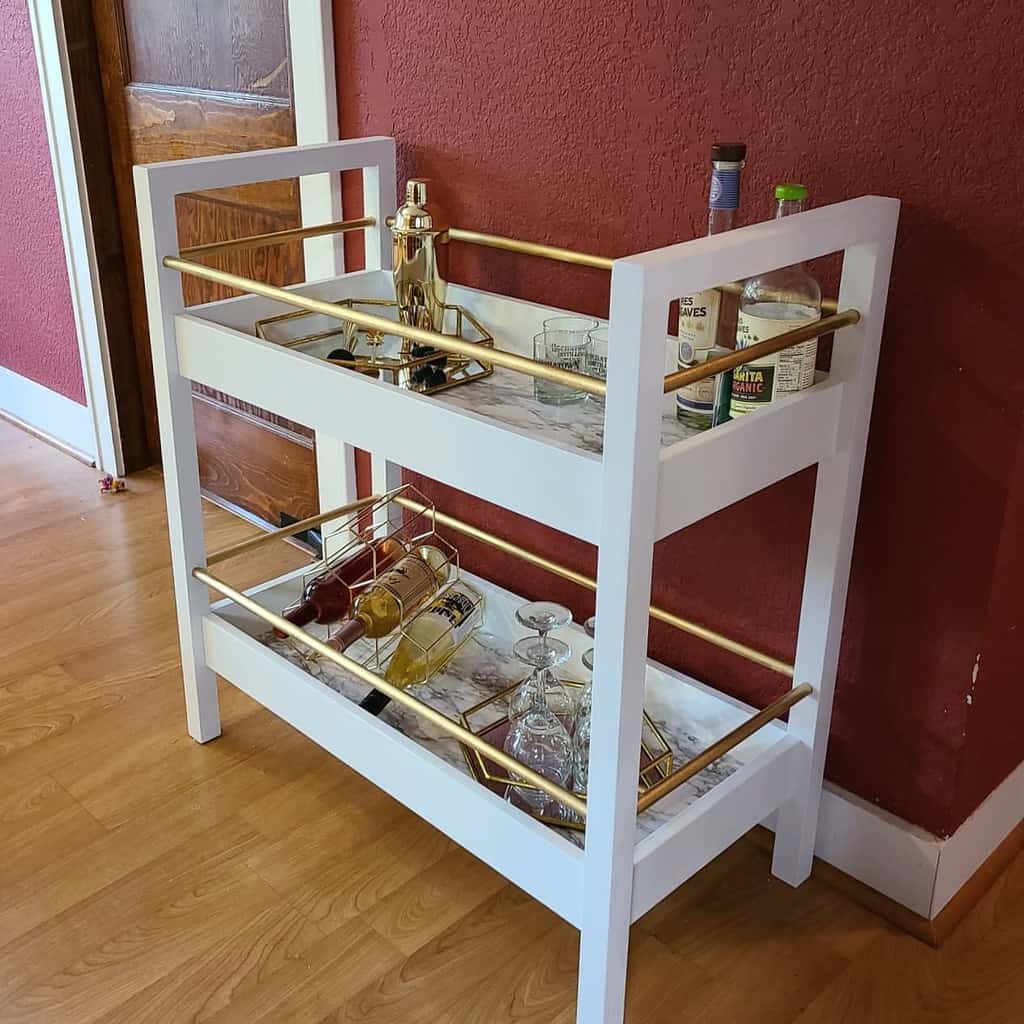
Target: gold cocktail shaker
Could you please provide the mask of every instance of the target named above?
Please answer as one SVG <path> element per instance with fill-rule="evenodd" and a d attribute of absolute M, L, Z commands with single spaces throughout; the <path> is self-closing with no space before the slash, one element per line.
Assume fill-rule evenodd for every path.
<path fill-rule="evenodd" d="M 443 333 L 447 283 L 439 263 L 439 237 L 445 228 L 435 223 L 433 212 L 427 208 L 427 182 L 421 179 L 409 179 L 406 188 L 406 201 L 387 222 L 393 234 L 393 273 L 399 317 L 403 323 Z"/>

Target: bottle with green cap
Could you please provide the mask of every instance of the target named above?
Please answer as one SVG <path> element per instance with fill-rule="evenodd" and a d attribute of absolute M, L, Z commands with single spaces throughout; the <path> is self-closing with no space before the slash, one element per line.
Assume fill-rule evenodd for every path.
<path fill-rule="evenodd" d="M 741 349 L 818 319 L 821 315 L 821 288 L 801 263 L 759 275 L 744 282 L 737 322 L 736 348 Z M 734 370 L 731 391 L 730 414 L 733 418 L 762 408 L 776 398 L 807 388 L 814 383 L 817 339 L 813 339 Z M 776 219 L 802 212 L 808 193 L 806 185 L 785 183 L 775 186 Z"/>

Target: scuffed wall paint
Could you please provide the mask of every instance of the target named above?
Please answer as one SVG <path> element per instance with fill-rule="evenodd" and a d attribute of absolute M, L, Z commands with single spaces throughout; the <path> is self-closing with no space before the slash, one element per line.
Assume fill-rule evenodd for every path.
<path fill-rule="evenodd" d="M 84 405 L 85 392 L 38 76 L 26 0 L 0 0 L 0 235 L 0 364 Z"/>
<path fill-rule="evenodd" d="M 454 223 L 612 255 L 668 244 L 704 230 L 708 146 L 716 139 L 741 139 L 750 146 L 740 223 L 770 216 L 770 185 L 779 180 L 805 180 L 817 205 L 865 193 L 895 195 L 904 202 L 866 472 L 828 769 L 832 781 L 939 835 L 953 831 L 998 772 L 979 772 L 969 800 L 957 799 L 955 782 L 986 680 L 999 680 L 987 649 L 973 707 L 966 700 L 985 625 L 1024 400 L 1024 380 L 1006 369 L 1020 359 L 1019 295 L 1024 284 L 1024 238 L 1012 220 L 1024 204 L 1020 110 L 1024 65 L 1015 0 L 978 5 L 858 1 L 846 4 L 756 0 L 745 4 L 540 0 L 501 5 L 446 0 L 426 8 L 408 1 L 335 0 L 342 135 L 391 134 L 399 140 L 399 175 L 428 175 Z M 658 545 L 654 600 L 781 656 L 792 656 L 814 473 L 803 473 Z M 609 294 L 603 275 L 467 247 L 453 254 L 453 280 L 604 315 Z M 779 690 L 779 679 L 652 623 L 651 652 L 745 698 L 763 702 Z M 581 566 L 593 561 L 590 549 L 435 486 L 443 506 Z M 495 577 L 533 596 L 549 595 L 588 615 L 589 598 L 465 544 L 468 559 L 488 562 Z M 1021 754 L 987 752 L 980 742 L 977 757 L 999 765 Z"/>

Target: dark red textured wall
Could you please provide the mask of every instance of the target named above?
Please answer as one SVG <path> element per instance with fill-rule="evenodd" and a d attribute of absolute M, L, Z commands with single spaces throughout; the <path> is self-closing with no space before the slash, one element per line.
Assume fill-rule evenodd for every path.
<path fill-rule="evenodd" d="M 84 404 L 85 393 L 38 77 L 26 0 L 0 0 L 0 183 L 3 191 L 0 200 L 0 365 Z"/>
<path fill-rule="evenodd" d="M 400 175 L 429 175 L 455 224 L 613 255 L 664 245 L 703 231 L 710 142 L 739 138 L 749 145 L 741 223 L 770 216 L 770 185 L 779 180 L 806 181 L 818 205 L 869 192 L 902 198 L 901 224 L 860 516 L 828 771 L 833 781 L 938 834 L 949 834 L 1024 753 L 1020 733 L 1004 721 L 1019 705 L 1022 574 L 1005 570 L 1006 559 L 1021 556 L 1022 425 L 1021 328 L 1016 308 L 1024 281 L 1024 242 L 1015 222 L 1024 202 L 1020 117 L 1024 60 L 1017 42 L 1021 20 L 1014 0 L 967 6 L 924 2 L 827 4 L 772 0 L 728 4 L 534 1 L 497 5 L 448 0 L 425 8 L 407 1 L 335 0 L 342 134 L 391 134 L 399 141 Z M 809 471 L 658 544 L 654 592 L 657 601 L 785 657 L 792 654 L 813 482 Z M 607 281 L 602 275 L 473 249 L 455 254 L 453 279 L 583 311 L 606 313 Z M 758 703 L 779 690 L 779 679 L 653 624 L 651 653 Z M 441 505 L 556 555 L 588 564 L 592 550 L 437 487 Z M 557 593 L 584 612 L 589 600 L 468 547 L 465 552 L 529 594 Z"/>

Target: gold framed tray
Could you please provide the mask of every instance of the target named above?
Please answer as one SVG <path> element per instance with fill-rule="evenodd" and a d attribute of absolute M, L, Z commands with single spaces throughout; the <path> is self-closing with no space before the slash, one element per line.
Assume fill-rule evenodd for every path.
<path fill-rule="evenodd" d="M 534 786 L 513 778 L 503 769 L 480 752 L 462 744 L 462 749 L 471 773 L 477 782 L 499 795 L 506 797 L 519 808 L 545 824 L 581 831 L 585 831 L 584 823 L 571 812 L 558 805 L 550 808 L 551 813 L 535 811 L 530 805 L 517 797 L 517 791 L 525 789 L 536 790 Z M 515 683 L 460 713 L 460 721 L 463 726 L 495 747 L 502 750 L 510 726 L 506 709 L 511 697 L 522 683 Z M 671 774 L 673 765 L 672 749 L 646 710 L 643 715 L 638 794 L 644 793 Z M 563 678 L 561 683 L 576 694 L 583 689 L 584 683 Z"/>
<path fill-rule="evenodd" d="M 258 320 L 254 326 L 257 337 L 290 348 L 295 348 L 329 362 L 419 393 L 430 394 L 491 376 L 494 366 L 484 360 L 443 353 L 388 332 L 361 327 L 317 313 L 301 310 Z M 494 348 L 494 339 L 467 310 L 457 305 L 444 305 L 444 334 L 478 344 L 482 349 Z M 393 299 L 351 298 L 337 301 L 336 305 L 393 319 L 398 325 L 398 305 Z"/>

